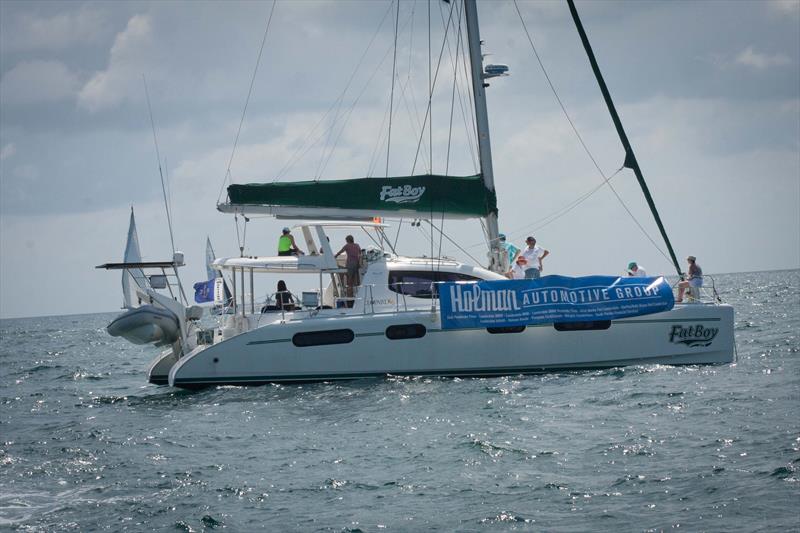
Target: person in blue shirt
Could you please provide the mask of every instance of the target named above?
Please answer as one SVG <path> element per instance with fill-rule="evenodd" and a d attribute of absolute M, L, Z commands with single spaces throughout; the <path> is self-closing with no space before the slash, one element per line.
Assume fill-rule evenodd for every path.
<path fill-rule="evenodd" d="M 507 251 L 508 257 L 509 265 L 513 266 L 517 257 L 521 250 L 511 243 L 506 241 L 506 235 L 501 233 L 498 237 L 500 245 L 503 248 Z"/>

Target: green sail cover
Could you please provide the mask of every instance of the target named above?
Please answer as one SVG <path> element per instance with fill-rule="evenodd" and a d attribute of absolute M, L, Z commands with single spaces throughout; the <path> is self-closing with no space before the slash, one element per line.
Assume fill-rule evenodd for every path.
<path fill-rule="evenodd" d="M 495 193 L 486 188 L 480 175 L 462 177 L 435 175 L 418 175 L 418 176 L 383 178 L 364 178 L 341 180 L 309 181 L 261 184 L 235 184 L 228 187 L 229 206 L 262 206 L 308 208 L 310 213 L 316 209 L 330 208 L 351 211 L 414 213 L 421 215 L 452 215 L 460 217 L 484 217 L 497 210 Z"/>

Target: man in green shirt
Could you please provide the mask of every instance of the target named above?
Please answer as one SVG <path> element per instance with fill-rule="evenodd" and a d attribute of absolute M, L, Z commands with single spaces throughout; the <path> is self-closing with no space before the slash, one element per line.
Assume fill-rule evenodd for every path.
<path fill-rule="evenodd" d="M 278 247 L 278 255 L 280 256 L 303 255 L 303 253 L 296 244 L 294 238 L 291 234 L 289 227 L 283 227 L 282 234 L 279 238 Z"/>

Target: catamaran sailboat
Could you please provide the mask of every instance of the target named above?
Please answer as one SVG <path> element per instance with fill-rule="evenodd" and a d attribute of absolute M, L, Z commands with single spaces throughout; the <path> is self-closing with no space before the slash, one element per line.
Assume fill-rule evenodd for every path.
<path fill-rule="evenodd" d="M 598 301 L 616 294 L 652 300 L 665 284 L 664 278 L 643 278 L 645 285 L 627 286 L 624 279 L 610 281 L 608 285 L 569 289 L 569 279 L 551 275 L 539 280 L 509 281 L 501 274 L 508 268 L 508 258 L 498 244 L 497 210 L 485 96 L 485 79 L 499 74 L 483 69 L 475 0 L 464 0 L 481 173 L 465 177 L 429 175 L 389 178 L 230 185 L 219 211 L 241 215 L 265 215 L 300 220 L 295 227 L 310 253 L 296 256 L 242 256 L 216 259 L 212 266 L 232 280 L 233 314 L 221 317 L 218 327 L 197 331 L 196 344 L 177 345 L 150 365 L 149 381 L 190 389 L 211 385 L 317 381 L 392 375 L 483 376 L 648 364 L 719 364 L 734 361 L 733 308 L 715 301 L 675 305 L 670 288 L 658 310 L 585 317 L 577 297 Z M 483 219 L 489 243 L 489 260 L 486 268 L 438 257 L 407 257 L 394 250 L 384 232 L 386 225 L 372 218 L 393 216 L 423 219 Z M 255 302 L 255 277 L 267 273 L 316 275 L 319 284 L 312 290 L 304 291 L 291 308 Z M 329 242 L 329 231 L 361 232 L 376 243 L 362 252 L 359 285 L 350 287 L 344 262 L 336 258 Z M 596 63 L 571 0 L 570 7 L 626 152 L 626 165 L 635 171 L 677 269 L 681 272 Z M 526 302 L 539 296 L 566 299 L 552 304 L 559 309 L 539 320 L 528 320 L 523 313 Z M 471 326 L 459 321 L 471 312 L 479 312 Z M 562 310 L 568 304 L 578 311 L 571 315 Z"/>
<path fill-rule="evenodd" d="M 190 388 L 208 385 L 314 381 L 394 375 L 486 376 L 571 369 L 601 368 L 637 364 L 722 364 L 732 361 L 732 307 L 712 304 L 680 304 L 668 312 L 621 320 L 535 324 L 511 327 L 443 328 L 438 290 L 448 282 L 472 283 L 481 280 L 512 283 L 496 272 L 447 259 L 404 257 L 378 247 L 367 249 L 362 262 L 363 278 L 353 297 L 347 296 L 345 266 L 334 258 L 325 231 L 338 228 L 353 232 L 358 229 L 381 236 L 385 225 L 365 222 L 323 221 L 301 223 L 298 228 L 309 242 L 315 234 L 323 252 L 317 255 L 278 257 L 237 257 L 217 259 L 214 267 L 228 272 L 234 280 L 235 314 L 224 318 L 222 327 L 200 333 L 205 342 L 178 360 L 167 375 L 170 385 Z M 253 298 L 245 298 L 254 276 L 265 273 L 318 275 L 320 289 L 303 293 L 296 311 L 262 311 Z M 149 375 L 152 382 L 163 382 L 163 377 L 153 372 Z"/>

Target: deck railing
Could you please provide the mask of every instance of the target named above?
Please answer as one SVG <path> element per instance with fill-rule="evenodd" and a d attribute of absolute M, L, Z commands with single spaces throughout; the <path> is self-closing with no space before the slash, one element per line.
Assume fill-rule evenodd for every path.
<path fill-rule="evenodd" d="M 347 310 L 347 315 L 369 315 L 389 311 L 398 312 L 425 311 L 438 312 L 438 292 L 435 286 L 446 282 L 431 282 L 430 294 L 437 296 L 429 298 L 421 299 L 409 308 L 408 294 L 391 290 L 400 286 L 407 285 L 419 286 L 419 282 L 398 282 L 384 285 L 372 284 L 360 284 L 359 296 L 350 297 L 346 296 L 338 296 L 334 298 L 334 306 L 324 307 L 321 300 L 314 306 L 302 306 L 302 299 L 290 291 L 287 291 L 295 302 L 290 306 L 280 306 L 276 303 L 278 292 L 268 293 L 265 298 L 256 302 L 254 315 L 258 317 L 259 324 L 262 316 L 268 316 L 280 313 L 282 322 L 286 320 L 287 313 L 299 314 L 309 317 L 315 316 L 327 309 Z M 394 296 L 394 305 L 392 310 L 389 303 L 378 302 L 375 297 L 375 288 L 381 287 L 383 295 L 388 288 Z"/>
<path fill-rule="evenodd" d="M 684 295 L 683 303 L 722 303 L 722 300 L 716 288 L 714 278 L 709 275 L 702 275 L 703 286 L 697 287 L 689 287 L 685 290 Z M 672 286 L 673 293 L 677 296 L 679 290 L 678 285 L 683 280 L 677 280 Z"/>

